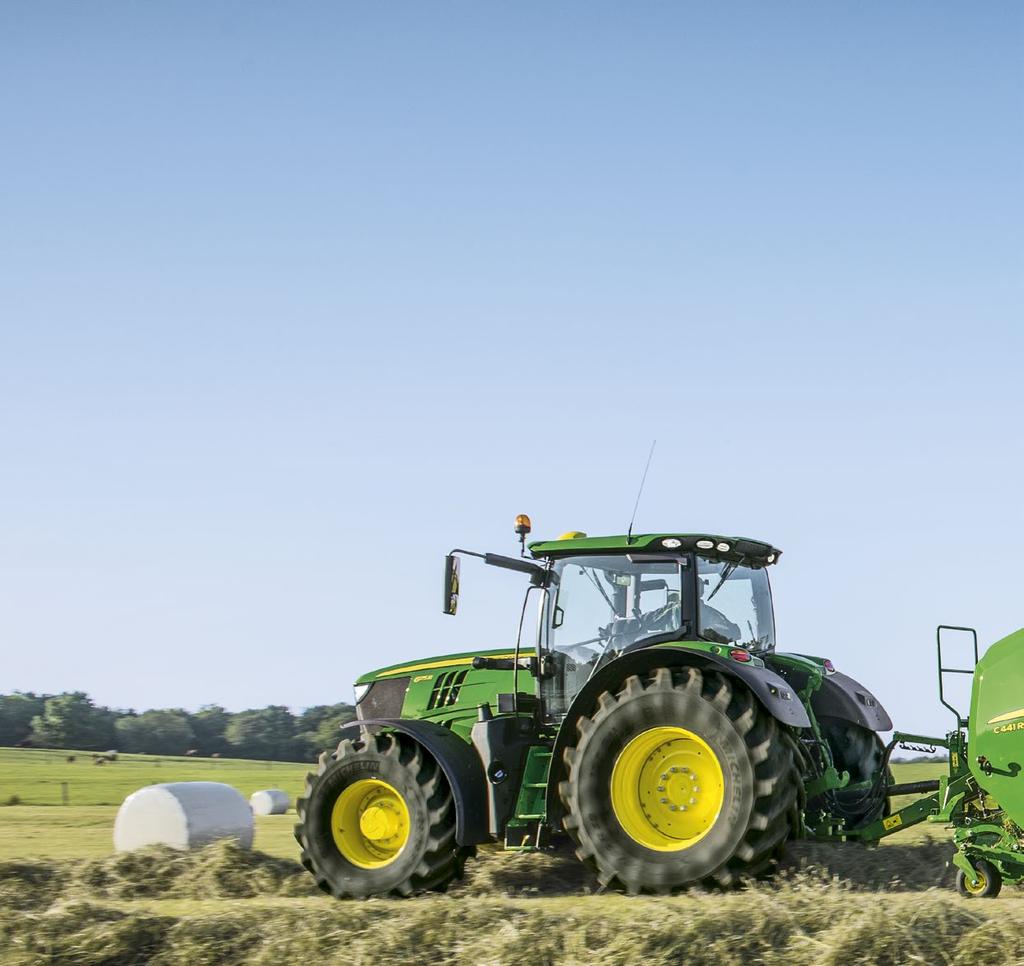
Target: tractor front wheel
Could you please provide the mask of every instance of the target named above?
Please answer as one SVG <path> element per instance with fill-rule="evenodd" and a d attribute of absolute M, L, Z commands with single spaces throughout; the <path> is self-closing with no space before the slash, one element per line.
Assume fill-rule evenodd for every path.
<path fill-rule="evenodd" d="M 776 859 L 798 818 L 802 783 L 795 765 L 792 740 L 740 682 L 719 673 L 689 668 L 658 668 L 644 676 L 629 676 L 618 691 L 602 693 L 593 714 L 578 719 L 579 742 L 563 754 L 568 778 L 558 787 L 565 811 L 563 824 L 577 845 L 577 855 L 595 869 L 603 885 L 619 884 L 632 892 L 666 893 L 693 883 L 728 885 L 766 871 Z"/>
<path fill-rule="evenodd" d="M 407 895 L 430 890 L 443 890 L 453 878 L 460 877 L 469 850 L 455 842 L 455 808 L 449 784 L 434 759 L 412 740 L 392 732 L 357 740 L 342 740 L 333 754 L 321 754 L 317 773 L 308 775 L 305 796 L 296 803 L 300 821 L 294 832 L 302 848 L 301 861 L 322 890 L 339 898 L 363 898 L 374 895 Z"/>

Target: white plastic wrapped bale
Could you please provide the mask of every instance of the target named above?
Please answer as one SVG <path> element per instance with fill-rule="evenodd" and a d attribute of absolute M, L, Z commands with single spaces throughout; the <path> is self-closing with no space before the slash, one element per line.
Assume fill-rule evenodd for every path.
<path fill-rule="evenodd" d="M 290 805 L 290 797 L 285 791 L 278 789 L 268 789 L 255 792 L 250 796 L 250 805 L 255 815 L 271 815 L 286 814 Z"/>
<path fill-rule="evenodd" d="M 129 851 L 152 845 L 165 845 L 184 850 L 198 848 L 220 839 L 235 838 L 245 849 L 252 846 L 254 825 L 252 810 L 243 796 L 230 785 L 212 782 L 180 782 L 148 786 L 129 795 L 119 808 L 114 827 L 114 846 L 116 851 Z"/>

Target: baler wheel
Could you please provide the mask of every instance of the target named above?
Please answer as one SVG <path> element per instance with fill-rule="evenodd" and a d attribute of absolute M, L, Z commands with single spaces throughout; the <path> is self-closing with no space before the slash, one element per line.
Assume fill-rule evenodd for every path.
<path fill-rule="evenodd" d="M 406 896 L 430 890 L 444 891 L 452 880 L 461 876 L 465 862 L 474 849 L 459 846 L 455 840 L 455 806 L 448 782 L 434 759 L 413 740 L 390 732 L 356 740 L 342 739 L 334 753 L 320 755 L 318 773 L 307 775 L 305 795 L 296 801 L 300 822 L 295 827 L 295 836 L 302 848 L 301 861 L 323 891 L 338 898 L 362 898 L 387 895 Z"/>
<path fill-rule="evenodd" d="M 998 869 L 990 862 L 984 859 L 980 859 L 973 862 L 978 874 L 978 883 L 973 885 L 962 870 L 958 870 L 956 878 L 956 888 L 960 895 L 966 898 L 995 898 L 999 893 L 1002 886 L 1002 876 Z"/>

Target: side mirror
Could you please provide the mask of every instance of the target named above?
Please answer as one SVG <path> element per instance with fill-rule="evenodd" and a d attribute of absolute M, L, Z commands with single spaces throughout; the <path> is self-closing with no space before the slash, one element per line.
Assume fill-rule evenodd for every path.
<path fill-rule="evenodd" d="M 460 561 L 455 555 L 447 555 L 445 559 L 444 590 L 444 598 L 443 613 L 454 616 L 457 611 L 460 582 L 459 578 L 460 570 Z"/>

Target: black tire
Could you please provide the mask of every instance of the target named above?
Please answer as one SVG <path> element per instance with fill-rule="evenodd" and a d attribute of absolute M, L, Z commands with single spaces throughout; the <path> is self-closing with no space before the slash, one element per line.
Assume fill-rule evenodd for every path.
<path fill-rule="evenodd" d="M 294 835 L 302 848 L 301 863 L 314 877 L 321 890 L 338 898 L 362 898 L 387 895 L 406 896 L 429 890 L 444 891 L 453 878 L 461 877 L 466 858 L 475 850 L 459 846 L 455 840 L 455 808 L 449 784 L 435 760 L 410 738 L 390 733 L 355 740 L 343 739 L 334 753 L 320 755 L 318 772 L 307 776 L 304 796 L 297 801 L 298 822 Z M 342 792 L 357 781 L 374 778 L 387 783 L 402 797 L 409 814 L 409 832 L 405 844 L 393 859 L 379 868 L 365 868 L 351 861 L 340 850 L 331 828 L 332 809 Z"/>
<path fill-rule="evenodd" d="M 1002 876 L 998 869 L 989 861 L 982 859 L 978 859 L 973 863 L 979 875 L 980 881 L 978 886 L 971 887 L 963 870 L 957 870 L 956 881 L 956 887 L 959 894 L 965 898 L 994 898 L 1000 893 L 1002 885 Z"/>
<path fill-rule="evenodd" d="M 576 855 L 592 867 L 603 886 L 619 885 L 631 893 L 648 892 L 664 894 L 695 883 L 727 887 L 770 870 L 781 855 L 784 843 L 798 824 L 802 782 L 794 761 L 794 742 L 741 683 L 720 673 L 689 668 L 658 668 L 642 676 L 629 676 L 617 693 L 603 692 L 595 712 L 578 720 L 578 745 L 563 752 L 567 778 L 559 785 L 565 828 L 576 843 Z M 620 753 L 636 735 L 661 726 L 685 728 L 704 741 L 718 759 L 723 775 L 722 805 L 709 829 L 691 846 L 672 852 L 648 848 L 628 833 L 615 815 L 611 800 L 611 776 Z"/>
<path fill-rule="evenodd" d="M 879 777 L 885 757 L 885 746 L 876 732 L 842 719 L 823 716 L 818 719 L 819 728 L 830 749 L 836 771 L 849 773 L 851 784 L 874 780 Z M 888 800 L 886 794 L 886 782 L 880 782 L 871 790 L 836 790 L 816 799 L 811 806 L 821 808 L 836 817 L 844 818 L 846 829 L 854 829 L 876 821 L 888 813 Z"/>

